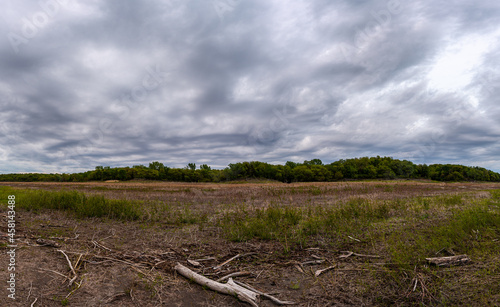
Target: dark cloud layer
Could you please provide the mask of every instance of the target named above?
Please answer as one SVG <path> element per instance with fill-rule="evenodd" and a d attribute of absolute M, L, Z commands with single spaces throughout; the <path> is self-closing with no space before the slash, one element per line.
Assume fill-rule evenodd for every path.
<path fill-rule="evenodd" d="M 90 169 L 97 165 L 125 166 L 158 160 L 177 168 L 190 162 L 205 163 L 218 167 L 245 160 L 257 160 L 275 163 L 316 158 L 329 162 L 343 158 L 378 155 L 411 160 L 417 163 L 456 163 L 481 166 L 500 172 L 500 106 L 498 99 L 500 92 L 500 2 L 491 0 L 438 2 L 423 0 L 409 2 L 399 0 L 377 1 L 257 1 L 237 0 L 185 1 L 128 1 L 27 0 L 4 2 L 0 26 L 0 172 L 72 172 Z"/>

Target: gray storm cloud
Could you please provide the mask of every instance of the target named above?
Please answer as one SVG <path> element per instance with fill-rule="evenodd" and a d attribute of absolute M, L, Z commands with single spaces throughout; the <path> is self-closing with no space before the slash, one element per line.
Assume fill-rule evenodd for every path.
<path fill-rule="evenodd" d="M 218 0 L 206 1 L 103 1 L 45 0 L 37 1 L 4 1 L 0 25 L 0 172 L 72 172 L 92 169 L 97 165 L 123 166 L 158 161 L 177 168 L 192 162 L 224 167 L 229 163 L 252 160 L 274 163 L 319 158 L 326 162 L 361 156 L 390 156 L 419 163 L 456 163 L 481 166 L 500 172 L 500 107 L 498 103 L 500 79 L 500 2 L 487 0 L 442 2 L 428 1 L 277 1 Z"/>

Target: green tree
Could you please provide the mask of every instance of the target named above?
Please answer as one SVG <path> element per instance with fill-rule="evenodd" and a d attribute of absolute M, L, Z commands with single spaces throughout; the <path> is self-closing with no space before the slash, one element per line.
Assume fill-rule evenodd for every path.
<path fill-rule="evenodd" d="M 306 159 L 303 164 L 306 165 L 323 165 L 322 161 L 319 159 L 314 159 L 307 161 Z"/>

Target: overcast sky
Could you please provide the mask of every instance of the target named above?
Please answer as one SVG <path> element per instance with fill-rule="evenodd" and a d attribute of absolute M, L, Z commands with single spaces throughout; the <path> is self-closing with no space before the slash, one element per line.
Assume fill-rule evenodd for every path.
<path fill-rule="evenodd" d="M 328 163 L 341 159 L 377 155 L 409 160 L 418 163 L 457 163 L 500 171 L 500 0 L 413 1 L 309 0 L 189 0 L 141 1 L 11 0 L 2 2 L 0 30 L 0 172 L 74 172 L 92 169 L 96 166 L 129 166 L 158 161 L 172 167 L 183 167 L 190 162 L 220 168 L 231 163 L 256 160 L 272 163 L 298 162 L 318 158 Z"/>

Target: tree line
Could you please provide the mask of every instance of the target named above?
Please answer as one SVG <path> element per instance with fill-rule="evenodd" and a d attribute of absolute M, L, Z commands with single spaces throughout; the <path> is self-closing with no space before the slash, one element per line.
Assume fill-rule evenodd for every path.
<path fill-rule="evenodd" d="M 307 160 L 302 163 L 288 161 L 283 165 L 275 165 L 263 162 L 255 161 L 230 164 L 224 169 L 213 169 L 204 163 L 197 168 L 195 163 L 189 163 L 185 168 L 171 168 L 158 161 L 152 162 L 147 166 L 143 165 L 135 165 L 131 167 L 120 167 L 98 166 L 93 170 L 81 173 L 63 174 L 44 174 L 40 173 L 18 174 L 0 174 L 0 181 L 33 181 L 76 182 L 116 180 L 125 181 L 136 179 L 157 180 L 187 182 L 219 182 L 259 178 L 279 181 L 288 183 L 295 182 L 315 182 L 349 180 L 376 179 L 429 179 L 439 181 L 491 181 L 500 182 L 500 174 L 484 168 L 450 164 L 415 164 L 410 161 L 377 156 L 338 160 L 329 164 L 325 164 L 319 159 Z"/>

